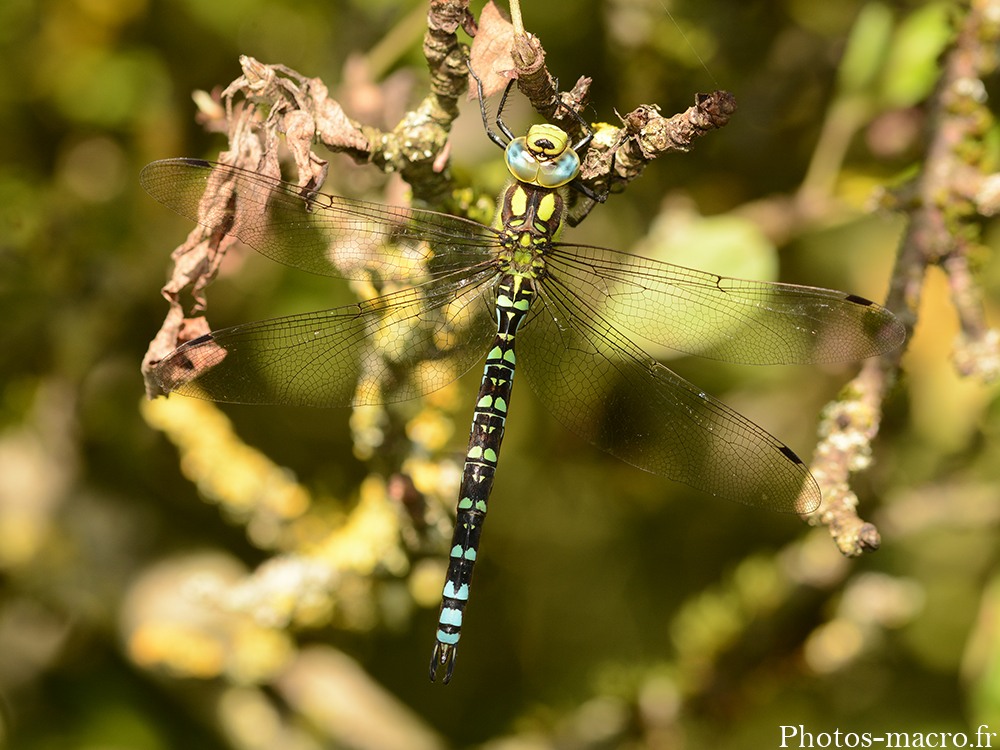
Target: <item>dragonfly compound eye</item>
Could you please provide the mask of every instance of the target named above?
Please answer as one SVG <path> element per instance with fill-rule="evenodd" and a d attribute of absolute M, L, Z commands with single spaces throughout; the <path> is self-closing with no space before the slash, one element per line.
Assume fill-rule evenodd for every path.
<path fill-rule="evenodd" d="M 550 125 L 539 125 L 531 128 L 527 137 L 521 137 L 513 140 L 506 148 L 506 161 L 509 171 L 518 181 L 550 189 L 560 187 L 569 183 L 579 174 L 580 159 L 576 152 L 567 147 L 568 139 L 564 132 Z M 560 138 L 553 140 L 551 131 L 561 134 Z M 545 128 L 544 135 L 534 131 Z"/>

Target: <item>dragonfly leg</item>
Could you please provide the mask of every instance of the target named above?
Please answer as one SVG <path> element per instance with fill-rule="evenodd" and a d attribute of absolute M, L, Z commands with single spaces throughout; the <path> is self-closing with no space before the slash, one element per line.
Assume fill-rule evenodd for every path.
<path fill-rule="evenodd" d="M 504 150 L 514 137 L 512 133 L 502 121 L 501 114 L 512 86 L 516 79 L 511 79 L 504 91 L 497 113 L 497 124 L 504 136 L 506 136 L 506 141 L 491 129 L 489 124 L 482 81 L 469 64 L 469 72 L 476 83 L 481 113 L 485 129 L 489 138 L 496 144 Z"/>

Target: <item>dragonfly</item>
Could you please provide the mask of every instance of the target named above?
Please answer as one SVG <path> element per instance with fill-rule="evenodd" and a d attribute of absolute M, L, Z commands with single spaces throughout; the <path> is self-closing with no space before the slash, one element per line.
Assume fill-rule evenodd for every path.
<path fill-rule="evenodd" d="M 228 403 L 339 407 L 389 403 L 425 395 L 451 382 L 485 358 L 482 383 L 476 397 L 430 670 L 432 682 L 442 667 L 444 684 L 451 680 L 481 536 L 503 440 L 516 366 L 551 413 L 576 435 L 629 464 L 711 494 L 766 510 L 804 514 L 819 507 L 822 492 L 801 459 L 786 445 L 647 354 L 636 340 L 703 357 L 745 364 L 829 363 L 874 357 L 902 344 L 905 328 L 888 309 L 856 295 L 815 287 L 728 278 L 602 247 L 564 242 L 560 239 L 571 189 L 602 199 L 578 183 L 580 159 L 593 135 L 581 118 L 585 135 L 573 144 L 565 131 L 551 124 L 536 124 L 516 139 L 501 119 L 509 85 L 496 114 L 499 135 L 491 129 L 481 94 L 483 123 L 490 138 L 503 148 L 511 179 L 500 198 L 492 227 L 451 214 L 347 199 L 220 163 L 184 158 L 152 162 L 141 171 L 140 183 L 155 200 L 197 223 L 234 236 L 271 260 L 318 275 L 368 281 L 378 292 L 353 304 L 224 328 L 182 344 L 155 367 L 155 378 L 163 390 Z"/>

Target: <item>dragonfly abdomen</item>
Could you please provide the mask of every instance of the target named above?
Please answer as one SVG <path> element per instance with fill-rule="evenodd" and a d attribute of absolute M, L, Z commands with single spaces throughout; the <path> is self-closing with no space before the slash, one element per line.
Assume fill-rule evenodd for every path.
<path fill-rule="evenodd" d="M 459 496 L 458 509 L 439 618 L 439 625 L 430 666 L 431 680 L 435 678 L 438 667 L 445 666 L 444 682 L 448 683 L 452 674 L 482 528 L 497 466 L 512 389 L 515 364 L 514 343 L 517 328 L 526 315 L 534 294 L 534 280 L 521 275 L 507 275 L 498 283 L 496 309 L 498 330 L 495 341 L 488 354 L 474 414 Z"/>

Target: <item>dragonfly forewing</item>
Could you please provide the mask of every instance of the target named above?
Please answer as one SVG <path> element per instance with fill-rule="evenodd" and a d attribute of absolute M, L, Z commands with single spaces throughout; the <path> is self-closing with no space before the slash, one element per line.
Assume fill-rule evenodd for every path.
<path fill-rule="evenodd" d="M 227 165 L 195 159 L 172 159 L 154 162 L 143 169 L 139 180 L 149 194 L 172 210 L 208 228 L 238 237 L 242 242 L 274 261 L 319 275 L 346 278 L 417 283 L 479 265 L 494 258 L 498 235 L 493 229 L 459 217 L 427 211 L 369 203 L 305 189 L 298 185 Z"/>

